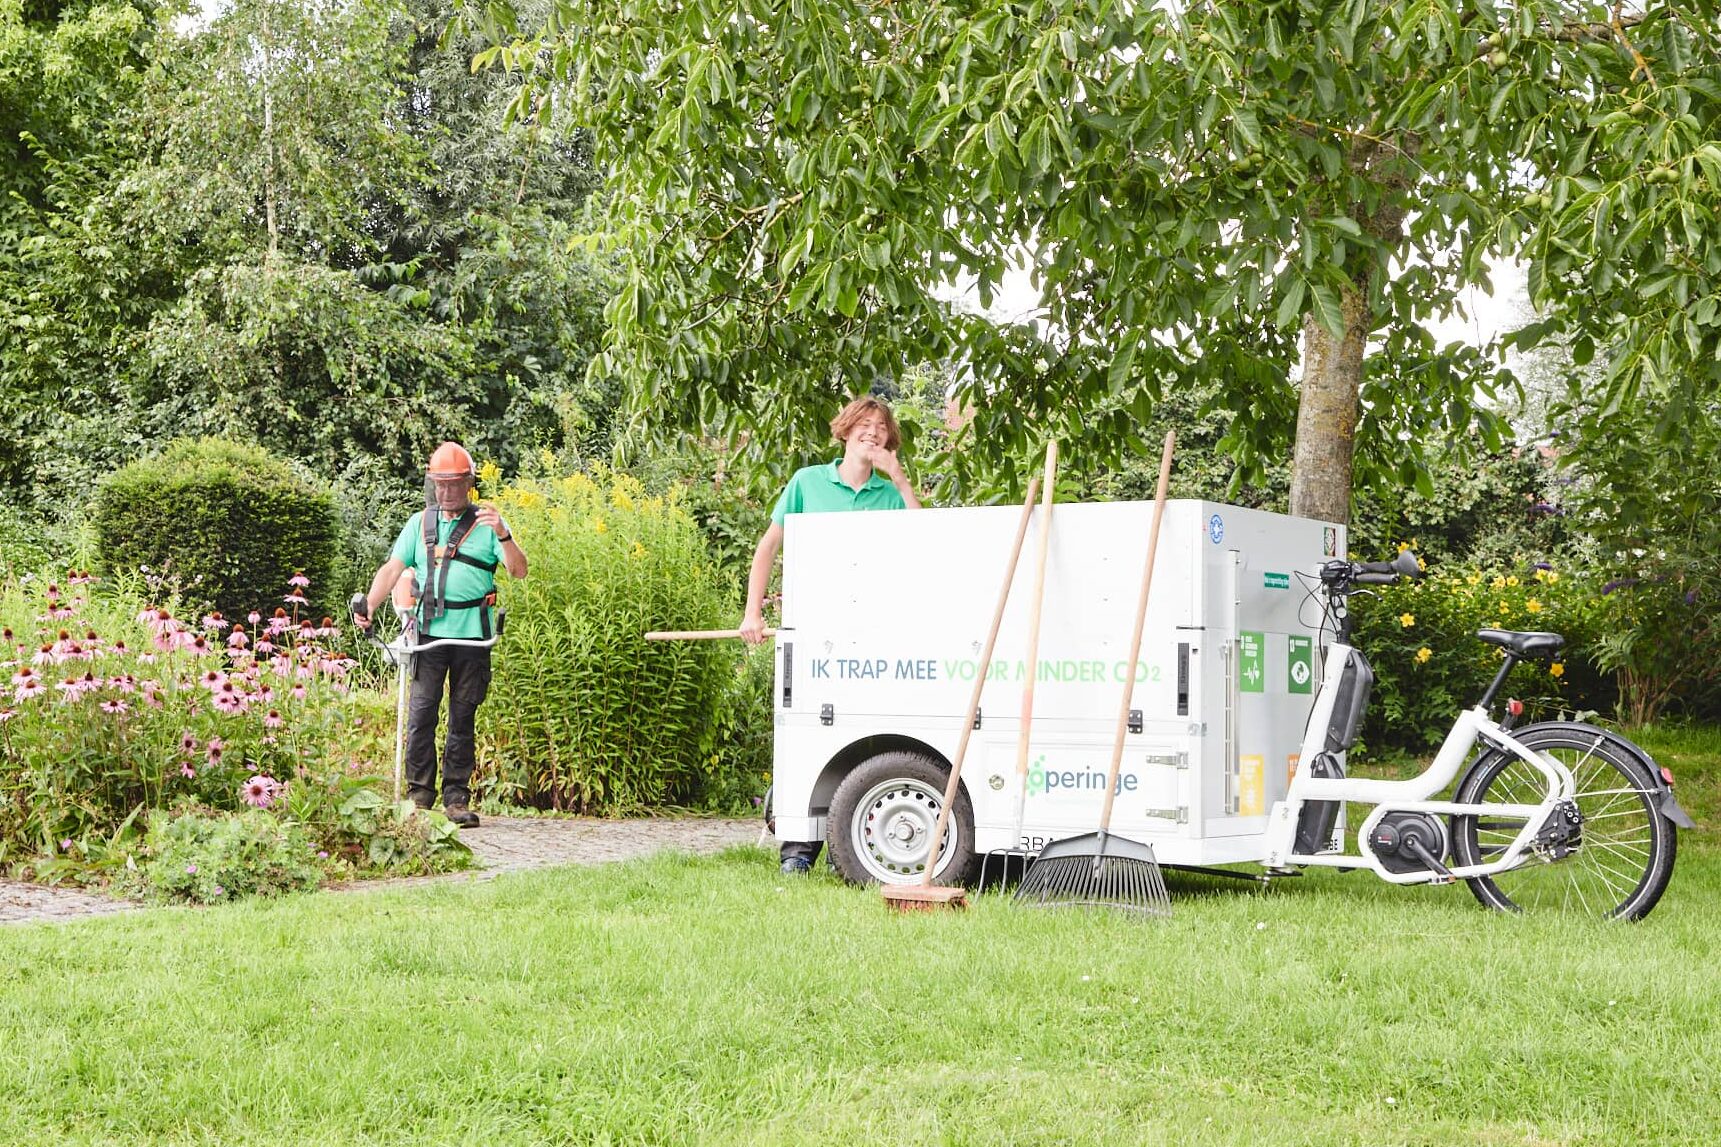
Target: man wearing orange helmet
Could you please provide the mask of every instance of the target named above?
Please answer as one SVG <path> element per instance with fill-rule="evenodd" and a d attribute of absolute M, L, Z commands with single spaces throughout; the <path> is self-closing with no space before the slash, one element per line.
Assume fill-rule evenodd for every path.
<path fill-rule="evenodd" d="M 494 507 L 472 503 L 477 471 L 471 455 L 456 442 L 444 442 L 432 453 L 426 470 L 425 509 L 409 518 L 388 559 L 377 572 L 366 594 L 366 613 L 355 617 L 359 625 L 369 627 L 369 615 L 402 584 L 397 603 L 410 605 L 410 617 L 421 640 L 445 638 L 484 641 L 493 637 L 494 572 L 499 564 L 516 580 L 527 576 L 527 558 Z M 466 827 L 477 826 L 479 817 L 469 809 L 471 775 L 475 764 L 475 712 L 487 693 L 491 675 L 491 648 L 471 645 L 438 645 L 412 655 L 412 683 L 405 734 L 405 770 L 409 796 L 421 809 L 433 806 L 437 793 L 436 730 L 446 681 L 448 697 L 448 728 L 443 752 L 441 797 L 449 820 Z"/>

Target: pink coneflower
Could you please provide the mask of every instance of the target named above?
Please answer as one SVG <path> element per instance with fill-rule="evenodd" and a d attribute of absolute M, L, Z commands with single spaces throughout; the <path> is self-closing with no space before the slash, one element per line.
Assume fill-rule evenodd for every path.
<path fill-rule="evenodd" d="M 138 660 L 140 664 L 154 664 L 157 658 L 156 653 L 149 651 L 144 651 L 138 655 Z"/>
<path fill-rule="evenodd" d="M 242 712 L 247 708 L 247 700 L 244 694 L 237 691 L 230 682 L 226 682 L 214 693 L 213 704 L 218 711 L 230 714 Z"/>
<path fill-rule="evenodd" d="M 163 707 L 165 703 L 164 698 L 158 687 L 153 688 L 146 688 L 144 691 L 144 697 L 150 707 L 158 709 Z"/>
<path fill-rule="evenodd" d="M 201 619 L 201 626 L 208 630 L 218 632 L 226 628 L 229 624 L 219 611 L 213 611 Z"/>
<path fill-rule="evenodd" d="M 270 659 L 270 668 L 277 676 L 286 677 L 292 673 L 292 661 L 287 655 L 277 654 Z"/>
<path fill-rule="evenodd" d="M 240 794 L 242 800 L 258 809 L 267 809 L 272 807 L 283 788 L 280 782 L 266 775 L 259 774 L 251 776 L 241 787 Z"/>
<path fill-rule="evenodd" d="M 11 683 L 14 687 L 18 687 L 22 685 L 27 681 L 36 678 L 35 671 L 28 666 L 21 666 L 11 678 Z"/>
<path fill-rule="evenodd" d="M 254 627 L 258 625 L 262 620 L 261 615 L 258 611 L 253 610 L 248 613 L 247 618 L 248 622 Z"/>
<path fill-rule="evenodd" d="M 184 644 L 194 655 L 200 657 L 208 654 L 214 650 L 206 638 L 199 633 Z"/>
<path fill-rule="evenodd" d="M 258 691 L 256 695 L 258 700 L 262 703 L 267 704 L 272 703 L 275 699 L 275 694 L 271 686 L 264 684 Z"/>
<path fill-rule="evenodd" d="M 39 648 L 32 658 L 32 663 L 37 665 L 56 664 L 64 659 L 57 654 L 53 645 L 45 644 Z"/>
<path fill-rule="evenodd" d="M 212 890 L 212 894 L 218 897 L 224 895 L 225 891 L 224 887 L 218 884 L 213 886 Z"/>
<path fill-rule="evenodd" d="M 129 652 L 129 648 L 123 639 L 115 641 L 110 649 L 112 653 L 119 656 L 126 656 Z"/>
<path fill-rule="evenodd" d="M 318 637 L 323 638 L 334 636 L 338 631 L 331 617 L 323 617 L 320 625 L 314 632 Z"/>
<path fill-rule="evenodd" d="M 123 714 L 129 711 L 129 708 L 123 700 L 115 699 L 101 701 L 100 706 L 103 711 L 112 714 Z"/>
<path fill-rule="evenodd" d="M 310 582 L 302 569 L 297 569 L 293 576 L 288 579 L 288 584 L 293 587 L 300 588 L 304 588 L 309 586 Z"/>
<path fill-rule="evenodd" d="M 226 675 L 217 669 L 211 669 L 204 672 L 198 680 L 201 685 L 212 692 L 219 689 L 227 680 Z"/>
<path fill-rule="evenodd" d="M 295 589 L 284 595 L 282 599 L 283 603 L 297 605 L 304 605 L 308 604 L 307 599 Z"/>
<path fill-rule="evenodd" d="M 136 688 L 136 681 L 129 673 L 110 677 L 107 683 L 109 687 L 124 693 L 132 693 Z"/>
<path fill-rule="evenodd" d="M 21 702 L 28 700 L 44 692 L 46 687 L 39 678 L 32 676 L 19 683 L 15 677 L 14 697 L 16 701 Z"/>
<path fill-rule="evenodd" d="M 78 679 L 69 677 L 55 686 L 62 694 L 63 698 L 68 701 L 76 701 L 82 693 L 82 685 Z"/>
<path fill-rule="evenodd" d="M 180 745 L 180 750 L 188 755 L 195 752 L 198 746 L 198 742 L 196 736 L 188 730 L 182 734 Z"/>
<path fill-rule="evenodd" d="M 74 841 L 70 838 L 63 838 L 60 842 L 61 851 L 68 851 L 73 847 Z"/>
<path fill-rule="evenodd" d="M 194 875 L 197 873 L 198 869 L 195 864 L 189 864 L 186 868 L 186 873 L 189 875 Z"/>
<path fill-rule="evenodd" d="M 264 656 L 269 655 L 275 652 L 276 648 L 274 644 L 269 640 L 267 636 L 260 636 L 256 642 L 254 651 L 257 656 Z"/>
<path fill-rule="evenodd" d="M 138 619 L 149 627 L 154 635 L 159 636 L 177 629 L 179 625 L 172 616 L 170 612 L 162 608 L 158 608 L 151 610 L 146 610 L 139 614 Z"/>
<path fill-rule="evenodd" d="M 181 775 L 188 779 L 196 778 L 196 771 L 190 762 L 181 762 L 180 769 Z"/>
<path fill-rule="evenodd" d="M 270 709 L 264 717 L 263 722 L 265 726 L 271 729 L 281 727 L 283 720 L 278 710 Z"/>
<path fill-rule="evenodd" d="M 16 711 L 11 709 L 0 709 L 0 725 L 16 716 Z"/>
<path fill-rule="evenodd" d="M 68 571 L 67 583 L 74 586 L 94 583 L 96 579 L 88 570 L 78 571 Z"/>
<path fill-rule="evenodd" d="M 232 632 L 227 639 L 227 644 L 230 649 L 242 650 L 249 644 L 249 638 L 245 632 L 243 626 L 235 625 Z"/>
<path fill-rule="evenodd" d="M 295 684 L 290 691 L 290 694 L 294 700 L 303 700 L 306 695 L 306 687 L 301 684 Z"/>

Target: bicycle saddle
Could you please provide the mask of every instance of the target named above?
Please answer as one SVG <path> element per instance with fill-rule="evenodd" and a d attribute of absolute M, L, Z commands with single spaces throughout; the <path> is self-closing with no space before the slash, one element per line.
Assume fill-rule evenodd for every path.
<path fill-rule="evenodd" d="M 1523 632 L 1492 629 L 1478 630 L 1477 636 L 1484 642 L 1498 646 L 1521 658 L 1538 658 L 1551 656 L 1563 647 L 1565 640 L 1562 635 L 1550 632 Z"/>

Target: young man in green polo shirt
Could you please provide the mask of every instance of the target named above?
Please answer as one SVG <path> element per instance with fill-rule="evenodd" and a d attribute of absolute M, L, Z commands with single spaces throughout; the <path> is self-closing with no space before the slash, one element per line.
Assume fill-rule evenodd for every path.
<path fill-rule="evenodd" d="M 477 469 L 470 454 L 456 443 L 445 442 L 432 454 L 427 470 L 427 507 L 407 521 L 387 562 L 377 571 L 367 595 L 367 614 L 355 619 L 368 628 L 369 616 L 409 574 L 419 590 L 412 612 L 421 642 L 441 638 L 487 640 L 493 635 L 492 598 L 498 564 L 516 579 L 527 576 L 527 558 L 493 506 L 471 504 Z M 405 736 L 405 771 L 410 799 L 421 808 L 431 808 L 437 795 L 436 734 L 445 681 L 449 699 L 441 794 L 447 816 L 459 826 L 476 827 L 479 817 L 469 809 L 469 784 L 475 761 L 475 714 L 491 681 L 491 648 L 441 644 L 412 655 L 412 682 Z M 428 548 L 424 515 L 434 513 L 435 543 Z"/>
<path fill-rule="evenodd" d="M 831 423 L 832 436 L 843 445 L 843 456 L 833 462 L 801 468 L 793 475 L 774 506 L 769 527 L 757 545 L 751 565 L 741 635 L 753 645 L 764 639 L 763 603 L 773 566 L 783 543 L 785 518 L 790 514 L 868 510 L 918 509 L 922 506 L 896 455 L 901 432 L 889 408 L 877 398 L 865 397 L 850 402 Z M 807 873 L 820 852 L 822 842 L 783 841 L 780 848 L 783 873 Z"/>

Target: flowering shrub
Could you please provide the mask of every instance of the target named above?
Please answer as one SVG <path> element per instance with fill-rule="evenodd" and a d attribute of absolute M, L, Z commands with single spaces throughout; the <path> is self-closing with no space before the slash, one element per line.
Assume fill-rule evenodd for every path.
<path fill-rule="evenodd" d="M 1688 713 L 1714 713 L 1721 697 L 1721 613 L 1715 604 L 1721 599 L 1721 577 L 1712 552 L 1621 554 L 1621 563 L 1635 557 L 1627 572 L 1608 577 L 1597 592 L 1599 625 L 1594 657 L 1600 667 L 1616 676 L 1621 718 L 1636 726 L 1654 721 L 1668 705 L 1680 702 Z"/>
<path fill-rule="evenodd" d="M 341 777 L 374 772 L 392 732 L 377 703 L 348 692 L 353 661 L 338 649 L 339 632 L 326 617 L 318 622 L 281 608 L 232 622 L 216 613 L 183 619 L 167 608 L 141 607 L 121 594 L 98 594 L 89 574 L 74 572 L 59 584 L 17 579 L 0 583 L 0 865 L 48 855 L 95 854 L 152 810 L 188 802 L 209 810 L 278 810 L 297 790 L 326 786 Z M 302 581 L 282 596 L 304 601 Z"/>
<path fill-rule="evenodd" d="M 1506 693 L 1546 712 L 1592 704 L 1597 680 L 1584 654 L 1593 641 L 1595 614 L 1592 590 L 1578 579 L 1550 567 L 1534 566 L 1522 570 L 1432 569 L 1422 581 L 1378 588 L 1374 595 L 1351 598 L 1357 621 L 1357 645 L 1367 653 L 1377 677 L 1364 738 L 1372 745 L 1418 750 L 1438 745 L 1460 709 L 1474 705 L 1500 667 L 1501 651 L 1475 638 L 1480 628 L 1561 632 L 1568 641 L 1560 657 L 1549 664 L 1521 663 L 1509 680 Z"/>
<path fill-rule="evenodd" d="M 648 497 L 631 477 L 576 474 L 566 478 L 525 481 L 501 491 L 495 500 L 534 563 L 528 580 L 501 582 L 509 629 L 496 655 L 491 699 L 479 710 L 479 786 L 490 794 L 513 803 L 587 812 L 618 812 L 645 806 L 705 801 L 712 789 L 719 720 L 738 684 L 739 643 L 709 642 L 646 643 L 642 635 L 650 629 L 703 629 L 733 622 L 740 601 L 737 588 L 712 559 L 700 528 L 673 497 Z M 488 484 L 497 477 L 489 468 L 480 477 Z"/>

